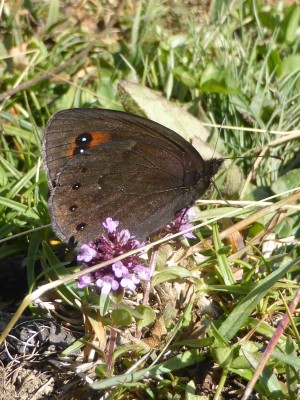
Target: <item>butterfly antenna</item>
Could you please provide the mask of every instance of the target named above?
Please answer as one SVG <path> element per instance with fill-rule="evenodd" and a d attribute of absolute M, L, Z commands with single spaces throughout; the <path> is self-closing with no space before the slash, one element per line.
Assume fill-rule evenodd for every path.
<path fill-rule="evenodd" d="M 222 195 L 214 179 L 211 179 L 211 182 L 221 199 L 229 205 L 237 208 L 242 208 L 242 206 L 236 205 L 231 205 Z M 265 156 L 239 156 L 237 157 L 232 158 L 230 157 L 224 157 L 223 160 L 229 159 L 232 160 L 238 159 L 253 158 L 253 157 L 260 158 L 265 158 Z M 269 155 L 269 157 L 283 161 L 283 158 L 280 156 L 273 155 Z"/>
<path fill-rule="evenodd" d="M 232 206 L 237 208 L 241 208 L 243 206 L 235 205 L 234 206 L 227 201 L 223 196 L 218 187 L 215 181 L 212 178 L 211 182 L 213 186 L 217 192 L 220 198 L 227 204 L 232 207 Z"/>
<path fill-rule="evenodd" d="M 244 156 L 230 157 L 226 157 L 222 158 L 225 160 L 228 159 L 233 160 L 240 159 L 255 158 L 253 157 L 258 158 L 266 158 L 266 156 L 265 155 L 259 156 L 261 155 L 256 156 L 255 155 L 251 156 Z M 283 157 L 274 155 L 269 155 L 268 158 L 272 158 L 277 159 L 281 161 L 283 161 Z"/>

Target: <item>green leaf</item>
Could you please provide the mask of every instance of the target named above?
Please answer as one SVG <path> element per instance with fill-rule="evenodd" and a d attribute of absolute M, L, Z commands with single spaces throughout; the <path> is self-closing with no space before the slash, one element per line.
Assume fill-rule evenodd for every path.
<path fill-rule="evenodd" d="M 4 197 L 0 197 L 0 205 L 4 205 L 3 206 L 19 212 L 19 213 L 26 214 L 26 216 L 32 219 L 39 219 L 39 216 L 31 210 L 29 210 L 27 205 L 22 204 L 16 201 Z"/>
<path fill-rule="evenodd" d="M 132 322 L 132 317 L 131 313 L 127 310 L 123 308 L 121 309 L 117 309 L 112 311 L 111 316 L 112 322 L 115 326 L 119 327 L 123 326 L 127 326 L 131 324 Z"/>
<path fill-rule="evenodd" d="M 84 338 L 84 337 L 79 340 L 77 340 L 74 342 L 64 350 L 62 351 L 61 355 L 66 357 L 71 355 L 75 353 L 79 350 L 83 348 L 85 344 L 85 340 L 87 340 L 87 338 Z"/>
<path fill-rule="evenodd" d="M 123 355 L 128 353 L 132 353 L 134 351 L 138 351 L 140 347 L 141 348 L 144 349 L 144 347 L 138 345 L 138 343 L 134 343 L 136 344 L 125 345 L 116 347 L 115 351 L 114 352 L 113 359 L 115 362 L 117 358 Z"/>
<path fill-rule="evenodd" d="M 290 6 L 286 15 L 284 19 L 281 24 L 281 27 L 280 36 L 283 42 L 292 43 L 296 40 L 297 34 L 297 30 L 299 29 L 300 13 L 300 7 L 295 3 Z"/>
<path fill-rule="evenodd" d="M 109 388 L 113 386 L 120 385 L 143 379 L 144 377 L 148 377 L 165 374 L 174 371 L 188 367 L 200 362 L 204 359 L 204 355 L 199 354 L 198 350 L 192 349 L 180 354 L 157 365 L 152 366 L 133 373 L 116 376 L 112 378 L 107 379 L 103 381 L 94 382 L 91 386 L 93 389 L 100 390 Z"/>
<path fill-rule="evenodd" d="M 153 286 L 155 286 L 164 282 L 178 279 L 182 279 L 187 278 L 191 276 L 190 272 L 185 268 L 179 267 L 174 267 L 170 266 L 161 271 L 156 273 L 153 278 L 152 282 Z"/>
<path fill-rule="evenodd" d="M 278 26 L 279 22 L 278 17 L 275 13 L 272 13 L 269 11 L 266 12 L 262 11 L 259 14 L 259 19 L 263 26 L 268 28 L 269 30 L 274 31 Z"/>
<path fill-rule="evenodd" d="M 52 281 L 70 274 L 73 270 L 69 268 L 65 268 L 65 266 L 57 257 L 54 253 L 49 245 L 45 242 L 43 242 L 43 250 L 47 260 L 50 265 L 47 269 L 47 263 L 42 258 L 42 265 L 45 273 L 50 281 Z M 75 282 L 70 282 L 70 283 L 62 285 L 56 288 L 57 291 L 64 300 L 71 305 L 77 308 L 78 306 L 76 300 L 80 300 L 79 296 L 75 289 Z"/>
<path fill-rule="evenodd" d="M 136 310 L 141 314 L 141 318 L 139 319 L 137 323 L 138 329 L 142 329 L 142 328 L 151 324 L 155 321 L 156 317 L 156 314 L 152 308 L 148 306 L 142 305 L 140 305 L 136 307 Z"/>
<path fill-rule="evenodd" d="M 99 312 L 101 316 L 105 316 L 109 308 L 110 304 L 111 304 L 109 295 L 103 294 L 102 291 L 99 297 L 99 301 L 98 306 L 99 308 Z"/>
<path fill-rule="evenodd" d="M 260 233 L 262 233 L 264 229 L 264 225 L 258 222 L 255 222 L 249 227 L 247 236 L 251 238 L 252 238 L 259 234 Z"/>
<path fill-rule="evenodd" d="M 201 395 L 197 395 L 195 394 L 196 390 L 196 386 L 194 381 L 192 380 L 187 383 L 185 391 L 185 400 L 209 400 L 209 397 L 207 396 Z"/>
<path fill-rule="evenodd" d="M 50 5 L 49 10 L 48 16 L 46 24 L 46 29 L 48 30 L 49 28 L 57 23 L 59 19 L 59 15 L 60 1 L 58 0 L 53 0 L 48 4 Z"/>
<path fill-rule="evenodd" d="M 222 368 L 227 368 L 232 365 L 231 364 L 234 358 L 238 357 L 238 348 L 236 347 L 229 346 L 225 346 L 223 347 L 215 347 L 211 348 L 211 353 L 216 363 Z"/>
<path fill-rule="evenodd" d="M 206 337 L 208 338 L 200 339 L 190 339 L 182 340 L 178 342 L 173 343 L 171 346 L 173 348 L 181 348 L 184 346 L 186 346 L 192 348 L 199 348 L 211 346 L 214 342 L 214 338 L 212 337 Z"/>
<path fill-rule="evenodd" d="M 209 64 L 204 71 L 201 77 L 200 84 L 200 88 L 202 92 L 210 93 L 237 94 L 241 92 L 240 91 L 239 87 L 233 78 L 229 74 L 226 70 L 221 70 L 217 68 L 213 65 Z"/>
<path fill-rule="evenodd" d="M 273 73 L 274 70 L 276 74 L 276 76 L 281 76 L 282 72 L 282 65 L 280 57 L 278 51 L 274 50 L 271 50 L 267 61 L 268 63 L 268 67 L 270 71 L 270 73 Z"/>
<path fill-rule="evenodd" d="M 41 242 L 41 233 L 38 231 L 32 233 L 30 237 L 30 241 L 28 246 L 27 263 L 27 276 L 28 286 L 30 287 L 34 284 L 35 278 L 35 268 L 36 262 L 38 258 L 38 252 Z"/>
<path fill-rule="evenodd" d="M 299 371 L 300 371 L 300 360 L 296 353 L 294 355 L 286 354 L 279 350 L 275 348 L 272 353 L 272 357 L 282 363 L 286 364 L 286 366 L 292 367 L 294 370 Z M 295 347 L 295 342 L 294 345 Z"/>
<path fill-rule="evenodd" d="M 226 254 L 222 251 L 224 247 L 222 242 L 220 239 L 218 230 L 218 226 L 215 222 L 213 225 L 213 237 L 218 263 L 216 267 L 219 275 L 225 285 L 230 285 L 235 283 L 235 280 L 230 266 L 227 260 Z"/>
<path fill-rule="evenodd" d="M 297 399 L 296 398 L 295 394 L 297 390 L 298 380 L 298 376 L 300 367 L 298 365 L 298 371 L 296 365 L 297 364 L 291 365 L 286 364 L 286 367 L 287 385 L 290 397 L 291 400 Z M 297 347 L 292 339 L 288 336 L 285 351 L 290 360 L 292 358 L 294 361 L 296 357 L 298 363 L 300 362 L 298 357 L 297 356 Z"/>
<path fill-rule="evenodd" d="M 260 380 L 263 385 L 264 388 L 270 393 L 278 393 L 278 399 L 284 398 L 280 396 L 279 395 L 282 391 L 279 383 L 277 378 L 270 368 L 266 366 L 263 371 L 261 375 Z M 241 349 L 244 355 L 254 370 L 255 369 L 256 369 L 260 363 L 261 355 L 255 355 L 245 349 Z"/>
<path fill-rule="evenodd" d="M 172 72 L 174 76 L 177 80 L 181 82 L 185 85 L 190 88 L 196 87 L 198 80 L 188 69 L 184 68 L 181 66 L 178 67 L 173 69 Z"/>
<path fill-rule="evenodd" d="M 277 179 L 271 186 L 272 191 L 276 194 L 279 194 L 283 192 L 294 188 L 300 186 L 300 169 L 296 169 L 289 171 L 282 176 Z M 299 64 L 300 62 L 300 56 L 299 58 Z"/>
<path fill-rule="evenodd" d="M 105 378 L 107 375 L 107 368 L 106 364 L 102 364 L 104 365 L 97 365 L 95 369 L 95 373 L 97 377 L 101 378 Z"/>

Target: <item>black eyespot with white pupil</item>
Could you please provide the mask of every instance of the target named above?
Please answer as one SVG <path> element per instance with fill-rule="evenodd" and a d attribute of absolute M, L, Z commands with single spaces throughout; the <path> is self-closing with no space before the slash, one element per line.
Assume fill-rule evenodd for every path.
<path fill-rule="evenodd" d="M 73 153 L 74 156 L 79 154 L 83 154 L 87 148 L 88 149 L 90 146 L 91 141 L 92 143 L 93 138 L 92 134 L 87 132 L 86 132 L 78 135 L 75 140 L 76 147 L 74 148 Z"/>
<path fill-rule="evenodd" d="M 77 190 L 81 187 L 81 183 L 77 182 L 78 183 L 73 184 L 72 188 L 73 190 Z"/>
<path fill-rule="evenodd" d="M 89 144 L 93 139 L 93 137 L 91 133 L 87 132 L 86 133 L 82 133 L 77 136 L 75 140 L 75 142 L 77 146 L 81 146 L 87 144 Z"/>
<path fill-rule="evenodd" d="M 76 229 L 77 231 L 81 231 L 84 230 L 87 224 L 85 223 L 81 223 L 77 225 Z"/>

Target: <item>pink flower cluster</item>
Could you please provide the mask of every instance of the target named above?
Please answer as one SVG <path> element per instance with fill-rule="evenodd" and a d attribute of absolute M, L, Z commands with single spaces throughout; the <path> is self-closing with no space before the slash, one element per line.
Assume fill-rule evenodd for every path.
<path fill-rule="evenodd" d="M 186 208 L 177 213 L 174 220 L 167 225 L 166 226 L 166 231 L 169 233 L 177 233 L 193 227 L 193 224 L 190 222 L 197 217 L 198 217 L 198 215 L 193 208 L 186 209 Z M 190 239 L 194 239 L 196 238 L 193 233 L 194 232 L 189 232 L 183 235 L 186 238 Z"/>
<path fill-rule="evenodd" d="M 140 257 L 135 254 L 113 264 L 109 266 L 100 269 L 92 273 L 81 276 L 78 280 L 78 288 L 84 288 L 91 285 L 99 288 L 103 294 L 108 294 L 121 288 L 135 291 L 138 284 L 142 281 L 150 281 L 150 269 L 142 265 Z M 77 256 L 77 260 L 83 263 L 82 268 L 84 269 L 101 262 L 114 258 L 131 250 L 136 249 L 143 245 L 131 235 L 128 230 L 117 231 L 119 221 L 113 221 L 112 218 L 107 218 L 103 225 L 107 231 L 107 235 L 102 235 L 92 243 L 82 245 L 80 250 Z"/>

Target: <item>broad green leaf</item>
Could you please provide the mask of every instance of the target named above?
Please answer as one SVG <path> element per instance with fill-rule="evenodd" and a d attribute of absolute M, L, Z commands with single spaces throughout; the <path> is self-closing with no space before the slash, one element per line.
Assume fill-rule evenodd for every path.
<path fill-rule="evenodd" d="M 148 306 L 140 305 L 136 307 L 136 310 L 141 314 L 141 318 L 138 320 L 137 324 L 139 329 L 141 329 L 151 324 L 155 321 L 156 317 L 156 314 L 152 308 Z"/>
<path fill-rule="evenodd" d="M 232 362 L 238 355 L 238 348 L 233 346 L 226 346 L 222 347 L 212 347 L 211 349 L 211 353 L 216 363 L 222 368 L 226 368 L 230 367 Z"/>
<path fill-rule="evenodd" d="M 217 68 L 211 64 L 209 64 L 204 71 L 201 77 L 200 83 L 200 87 L 202 92 L 213 93 L 234 94 L 236 95 L 240 93 L 239 87 L 233 78 L 229 74 L 227 70 L 221 70 Z"/>
<path fill-rule="evenodd" d="M 103 294 L 101 291 L 101 293 L 99 296 L 99 312 L 102 317 L 104 317 L 106 314 L 109 308 L 110 304 L 111 304 L 109 295 Z"/>
<path fill-rule="evenodd" d="M 298 380 L 300 366 L 296 364 L 292 365 L 288 364 L 286 366 L 287 386 L 288 390 L 291 400 L 297 399 L 296 398 L 295 393 L 297 392 Z M 287 338 L 286 349 L 285 347 L 286 354 L 289 358 L 289 360 L 293 360 L 297 359 L 296 363 L 300 364 L 299 357 L 297 357 L 297 347 L 292 339 L 288 336 Z"/>
<path fill-rule="evenodd" d="M 285 57 L 281 64 L 281 76 L 283 76 L 283 77 L 293 73 L 296 73 L 300 71 L 300 54 L 293 54 Z"/>
<path fill-rule="evenodd" d="M 54 25 L 58 23 L 59 17 L 60 0 L 53 0 L 48 4 L 50 5 L 49 9 L 48 16 L 46 23 L 46 28 L 47 30 Z"/>
<path fill-rule="evenodd" d="M 181 82 L 188 87 L 193 88 L 191 87 L 196 87 L 198 80 L 189 70 L 184 68 L 181 66 L 173 69 L 172 72 L 174 76 L 177 80 Z"/>
<path fill-rule="evenodd" d="M 300 169 L 295 169 L 285 173 L 285 174 L 277 179 L 271 186 L 272 191 L 277 194 L 279 194 L 283 192 L 300 186 Z M 299 64 L 300 62 L 300 56 L 299 58 Z M 299 66 L 300 68 L 300 63 Z"/>
<path fill-rule="evenodd" d="M 299 4 L 293 3 L 287 10 L 286 15 L 284 19 L 281 24 L 281 28 L 280 35 L 284 42 L 290 43 L 294 42 L 297 36 L 297 32 L 299 28 L 300 14 L 300 9 Z"/>
<path fill-rule="evenodd" d="M 278 396 L 282 391 L 280 385 L 277 378 L 270 368 L 269 367 L 265 367 L 260 378 L 260 380 L 264 387 L 270 394 L 275 393 L 273 394 L 278 393 Z M 260 360 L 261 357 L 257 355 L 259 354 L 254 355 L 254 354 L 249 352 L 245 349 L 241 349 L 244 355 L 254 370 L 258 367 Z M 277 397 L 279 399 L 284 397 L 278 397 Z"/>
<path fill-rule="evenodd" d="M 112 322 L 115 326 L 119 327 L 123 326 L 127 326 L 131 324 L 132 322 L 132 318 L 131 313 L 127 310 L 123 308 L 121 309 L 117 309 L 112 311 L 111 316 Z"/>
<path fill-rule="evenodd" d="M 152 280 L 152 285 L 155 286 L 164 282 L 178 279 L 178 280 L 190 277 L 191 275 L 189 271 L 185 268 L 179 267 L 174 267 L 170 266 L 155 274 Z"/>

